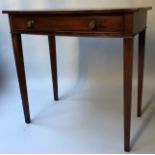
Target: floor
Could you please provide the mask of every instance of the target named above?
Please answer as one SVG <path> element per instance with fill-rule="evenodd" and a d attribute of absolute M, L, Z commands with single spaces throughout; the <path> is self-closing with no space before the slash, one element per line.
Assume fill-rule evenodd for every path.
<path fill-rule="evenodd" d="M 0 120 L 1 124 L 0 141 L 0 153 L 123 153 L 123 100 L 122 79 L 118 80 L 117 78 L 112 80 L 110 78 L 103 81 L 90 79 L 82 79 L 73 82 L 65 80 L 59 80 L 59 92 L 60 100 L 56 102 L 53 100 L 53 96 L 51 79 L 46 79 L 38 80 L 28 79 L 27 84 L 28 84 L 29 98 L 32 122 L 31 124 L 25 124 L 24 121 L 23 114 L 17 80 L 8 83 L 6 88 L 0 92 Z M 155 127 L 155 84 L 152 84 L 151 80 L 147 80 L 144 84 L 145 87 L 143 101 L 143 110 L 144 112 L 142 118 L 136 118 L 136 102 L 137 92 L 136 81 L 133 82 L 132 127 L 131 137 L 132 149 L 131 153 L 155 153 L 155 133 L 154 135 Z"/>

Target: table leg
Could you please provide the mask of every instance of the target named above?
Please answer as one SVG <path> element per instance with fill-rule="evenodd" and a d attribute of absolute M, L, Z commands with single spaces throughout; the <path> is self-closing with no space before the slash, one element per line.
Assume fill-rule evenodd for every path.
<path fill-rule="evenodd" d="M 21 34 L 12 34 L 12 40 L 14 51 L 14 55 L 16 66 L 17 73 L 18 77 L 18 79 L 20 90 L 22 101 L 23 109 L 25 118 L 25 122 L 28 123 L 32 122 L 31 121 L 30 118 L 29 107 L 27 91 L 26 81 L 25 74 L 24 64 L 23 55 L 22 47 Z"/>
<path fill-rule="evenodd" d="M 143 79 L 144 69 L 144 65 L 145 49 L 145 36 L 146 30 L 142 31 L 139 35 L 139 42 L 138 57 L 138 101 L 137 116 L 140 117 L 141 117 L 142 100 L 143 84 Z"/>
<path fill-rule="evenodd" d="M 56 49 L 55 36 L 51 35 L 48 36 L 49 44 L 50 57 L 51 63 L 51 69 L 52 73 L 53 85 L 54 96 L 54 100 L 58 100 L 58 89 L 57 74 L 57 62 L 56 53 Z"/>
<path fill-rule="evenodd" d="M 133 52 L 134 38 L 132 37 L 128 37 L 130 38 L 124 38 L 124 150 L 128 152 L 130 151 L 130 136 L 131 112 L 131 108 L 132 92 L 132 70 L 133 56 Z"/>

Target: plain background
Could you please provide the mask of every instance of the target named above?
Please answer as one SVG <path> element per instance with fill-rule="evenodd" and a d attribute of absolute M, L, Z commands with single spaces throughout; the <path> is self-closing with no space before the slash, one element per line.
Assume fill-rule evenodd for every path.
<path fill-rule="evenodd" d="M 24 122 L 16 72 L 13 55 L 8 18 L 7 15 L 0 14 L 0 119 L 1 123 L 0 142 L 0 153 L 93 153 L 123 153 L 123 105 L 123 74 L 122 70 L 123 66 L 123 48 L 122 39 L 118 38 L 98 38 L 58 37 L 56 39 L 59 85 L 59 92 L 60 100 L 57 104 L 53 104 L 53 97 L 48 44 L 47 36 L 22 35 L 24 58 L 32 121 L 32 125 L 25 125 Z M 148 6 L 152 6 L 153 10 L 148 12 L 148 22 L 147 29 L 144 88 L 143 106 L 146 111 L 142 119 L 136 118 L 137 72 L 137 36 L 135 39 L 135 46 L 133 76 L 133 119 L 132 136 L 135 140 L 133 150 L 134 153 L 151 153 L 155 152 L 155 139 L 154 132 L 155 128 L 154 107 L 154 95 L 155 85 L 154 83 L 155 73 L 154 69 L 155 65 L 154 57 L 155 59 L 155 13 L 154 9 L 155 5 L 155 0 L 54 0 L 6 0 L 0 2 L 0 10 L 11 9 L 70 9 L 79 9 L 102 8 Z"/>

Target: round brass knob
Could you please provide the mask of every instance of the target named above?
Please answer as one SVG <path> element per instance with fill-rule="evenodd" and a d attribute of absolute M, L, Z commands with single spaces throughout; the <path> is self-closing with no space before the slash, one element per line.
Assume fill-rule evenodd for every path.
<path fill-rule="evenodd" d="M 96 22 L 97 21 L 93 20 L 89 22 L 89 27 L 92 31 L 93 30 L 96 28 Z"/>
<path fill-rule="evenodd" d="M 34 21 L 33 20 L 29 20 L 27 23 L 27 27 L 29 28 L 33 28 L 34 24 Z"/>

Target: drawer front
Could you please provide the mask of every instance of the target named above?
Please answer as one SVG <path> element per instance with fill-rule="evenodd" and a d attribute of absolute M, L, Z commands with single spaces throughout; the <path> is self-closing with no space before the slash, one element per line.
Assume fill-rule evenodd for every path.
<path fill-rule="evenodd" d="M 123 30 L 123 16 L 109 16 L 111 15 L 103 16 L 52 16 L 35 16 L 29 15 L 25 16 L 21 15 L 22 16 L 18 15 L 19 16 L 15 16 L 14 19 L 13 28 L 18 31 L 18 30 L 32 32 L 65 32 L 69 31 L 69 32 L 73 31 L 80 32 L 96 32 L 115 33 L 121 33 Z"/>

